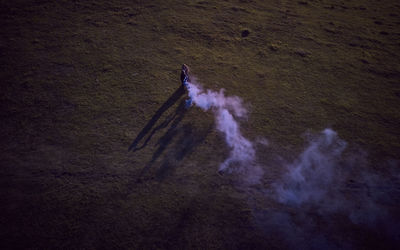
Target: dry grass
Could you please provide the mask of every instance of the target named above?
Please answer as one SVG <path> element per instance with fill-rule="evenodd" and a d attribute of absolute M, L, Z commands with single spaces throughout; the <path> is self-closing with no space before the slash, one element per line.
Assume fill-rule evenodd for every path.
<path fill-rule="evenodd" d="M 348 142 L 367 151 L 372 167 L 383 171 L 378 162 L 390 159 L 399 159 L 400 58 L 400 5 L 393 1 L 229 1 L 121 1 L 2 1 L 0 51 L 2 92 L 0 96 L 2 110 L 1 197 L 2 201 L 1 230 L 2 243 L 8 248 L 121 248 L 222 249 L 281 248 L 281 243 L 265 238 L 253 224 L 246 195 L 243 190 L 235 188 L 233 176 L 219 176 L 215 170 L 227 154 L 227 148 L 213 127 L 213 116 L 195 108 L 185 111 L 180 110 L 182 97 L 172 102 L 154 123 L 154 134 L 145 147 L 135 152 L 127 150 L 135 138 L 179 86 L 179 68 L 182 63 L 187 63 L 201 82 L 209 89 L 225 88 L 228 94 L 241 96 L 250 109 L 249 121 L 243 124 L 243 130 L 249 138 L 264 136 L 271 141 L 271 151 L 289 158 L 304 146 L 303 133 L 332 127 Z M 278 169 L 268 169 L 266 179 L 273 178 Z M 364 236 L 360 232 L 359 247 L 372 247 L 363 243 Z M 266 208 L 276 206 L 265 201 Z"/>

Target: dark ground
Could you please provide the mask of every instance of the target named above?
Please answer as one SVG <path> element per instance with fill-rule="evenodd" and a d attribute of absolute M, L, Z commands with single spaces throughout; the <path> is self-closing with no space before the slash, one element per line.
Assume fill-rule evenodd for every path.
<path fill-rule="evenodd" d="M 272 160 L 276 154 L 289 161 L 301 151 L 305 144 L 303 134 L 331 127 L 354 148 L 367 152 L 367 164 L 358 167 L 385 175 L 390 172 L 382 162 L 394 162 L 397 169 L 400 152 L 400 5 L 397 1 L 255 1 L 250 0 L 204 1 L 10 1 L 0 0 L 1 115 L 0 192 L 0 248 L 46 249 L 50 248 L 83 249 L 103 248 L 108 249 L 276 249 L 294 248 L 286 237 L 275 236 L 271 229 L 261 230 L 254 215 L 260 211 L 292 210 L 258 194 L 248 195 L 262 189 L 269 189 L 271 183 L 283 170 Z M 242 125 L 242 130 L 248 138 L 266 137 L 271 144 L 261 152 L 265 173 L 264 182 L 253 190 L 240 186 L 236 175 L 218 175 L 217 168 L 229 153 L 223 139 L 216 131 L 212 114 L 193 108 L 183 109 L 184 91 L 180 90 L 179 71 L 181 63 L 187 63 L 204 86 L 215 90 L 225 87 L 227 94 L 241 96 L 248 107 L 250 116 Z M 328 228 L 326 237 L 332 242 L 352 242 L 348 245 L 332 244 L 331 248 L 382 249 L 395 248 L 398 236 L 399 203 L 392 202 L 385 205 L 394 218 L 394 231 L 384 234 L 364 227 L 347 224 L 340 216 L 331 218 L 329 226 L 315 214 L 318 229 Z M 398 178 L 392 176 L 395 183 L 395 194 L 399 194 Z M 316 246 L 304 245 L 298 248 L 311 248 Z"/>

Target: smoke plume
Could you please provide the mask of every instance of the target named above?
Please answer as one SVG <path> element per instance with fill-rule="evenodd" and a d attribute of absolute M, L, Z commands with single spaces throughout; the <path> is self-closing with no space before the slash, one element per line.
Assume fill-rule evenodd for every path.
<path fill-rule="evenodd" d="M 348 149 L 348 143 L 341 139 L 336 132 L 331 129 L 325 129 L 318 136 L 314 136 L 300 155 L 289 164 L 282 164 L 278 167 L 286 170 L 284 174 L 276 179 L 267 190 L 263 190 L 260 195 L 274 204 L 267 210 L 256 208 L 253 212 L 255 223 L 265 232 L 265 236 L 273 242 L 280 238 L 280 244 L 274 247 L 280 248 L 299 249 L 327 249 L 380 248 L 390 249 L 400 243 L 400 237 L 398 230 L 400 223 L 399 218 L 396 214 L 400 200 L 400 176 L 398 172 L 398 163 L 394 163 L 395 173 L 385 177 L 369 172 L 370 167 L 364 154 L 352 153 Z M 264 139 L 254 143 L 242 135 L 238 119 L 246 117 L 247 111 L 243 106 L 242 100 L 238 97 L 225 96 L 223 89 L 219 91 L 204 90 L 200 84 L 192 82 L 186 84 L 192 103 L 205 111 L 210 110 L 214 113 L 217 130 L 223 134 L 226 142 L 230 149 L 229 157 L 219 165 L 219 171 L 238 172 L 244 175 L 244 183 L 258 183 L 263 175 L 263 170 L 256 162 L 255 143 L 268 145 L 268 141 Z M 250 196 L 258 192 L 253 190 L 249 192 Z M 268 167 L 269 163 L 265 162 L 264 167 Z M 280 159 L 286 158 L 281 156 L 275 156 Z"/>
<path fill-rule="evenodd" d="M 366 247 L 363 242 L 368 240 L 368 248 L 382 248 L 389 249 L 400 243 L 400 236 L 397 229 L 400 225 L 399 217 L 390 209 L 398 206 L 400 198 L 399 175 L 393 173 L 388 176 L 378 175 L 369 171 L 370 167 L 365 155 L 360 153 L 351 153 L 346 142 L 339 138 L 338 134 L 331 129 L 325 129 L 320 135 L 311 140 L 306 148 L 292 163 L 282 165 L 286 172 L 272 184 L 270 192 L 266 192 L 268 197 L 276 201 L 279 210 L 255 211 L 256 222 L 267 234 L 278 238 L 282 238 L 289 249 L 349 249 Z M 386 167 L 383 163 L 381 167 Z"/>
<path fill-rule="evenodd" d="M 327 196 L 330 196 L 339 183 L 336 183 L 339 179 L 337 167 L 343 152 L 346 147 L 346 142 L 337 137 L 337 133 L 330 129 L 326 129 L 322 132 L 321 136 L 310 142 L 310 144 L 293 163 L 287 166 L 288 171 L 284 176 L 282 181 L 275 184 L 278 202 L 297 205 L 307 203 L 322 204 L 327 201 Z"/>
<path fill-rule="evenodd" d="M 217 130 L 221 132 L 224 136 L 227 144 L 231 150 L 229 156 L 219 167 L 219 171 L 231 171 L 234 169 L 245 174 L 250 182 L 257 182 L 261 176 L 262 169 L 255 165 L 255 159 L 256 155 L 253 143 L 242 135 L 238 121 L 235 119 L 246 117 L 247 111 L 243 106 L 242 100 L 236 96 L 225 96 L 223 88 L 218 92 L 210 90 L 204 90 L 200 84 L 191 82 L 188 82 L 187 88 L 189 93 L 189 96 L 194 104 L 204 110 L 212 110 L 215 116 Z"/>

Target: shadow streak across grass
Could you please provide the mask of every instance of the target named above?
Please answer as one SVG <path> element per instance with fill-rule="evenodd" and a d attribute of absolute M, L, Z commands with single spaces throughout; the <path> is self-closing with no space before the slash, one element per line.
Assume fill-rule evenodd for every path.
<path fill-rule="evenodd" d="M 208 128 L 197 129 L 190 124 L 184 124 L 180 130 L 181 134 L 179 137 L 175 147 L 172 148 L 165 156 L 162 164 L 159 168 L 156 173 L 156 179 L 159 181 L 163 181 L 169 174 L 175 170 L 175 169 L 184 158 L 192 153 L 196 148 L 200 144 L 204 141 L 212 129 L 213 125 L 208 126 Z"/>
<path fill-rule="evenodd" d="M 146 133 L 149 133 L 149 135 L 144 143 L 142 147 L 144 147 L 156 131 L 165 128 L 169 126 L 168 130 L 160 138 L 156 143 L 157 147 L 153 154 L 151 159 L 143 168 L 138 175 L 135 183 L 141 183 L 147 177 L 144 177 L 164 151 L 168 149 L 168 151 L 165 155 L 160 167 L 155 173 L 157 181 L 163 181 L 179 164 L 186 156 L 191 154 L 199 144 L 203 142 L 214 126 L 212 125 L 205 128 L 197 128 L 190 123 L 179 126 L 187 111 L 185 100 L 181 100 L 175 111 L 150 132 L 149 132 L 151 128 L 147 128 Z M 174 140 L 173 147 L 167 147 L 173 142 Z M 145 135 L 141 135 L 142 139 Z M 145 128 L 141 133 L 145 130 L 148 125 Z"/>
<path fill-rule="evenodd" d="M 153 154 L 152 159 L 148 162 L 139 175 L 138 180 L 143 176 L 164 151 L 170 143 L 174 137 L 175 138 L 179 133 L 181 129 L 177 129 L 178 124 L 180 123 L 184 116 L 186 112 L 185 103 L 184 99 L 177 108 L 175 112 L 172 116 L 165 119 L 166 120 L 153 130 L 154 131 L 167 126 L 172 122 L 171 126 L 169 128 L 165 134 L 161 137 L 157 143 L 158 147 L 156 151 Z M 150 136 L 155 133 L 153 132 L 152 132 Z"/>
<path fill-rule="evenodd" d="M 134 152 L 141 149 L 145 147 L 151 138 L 157 130 L 166 127 L 170 123 L 172 119 L 167 119 L 161 124 L 153 130 L 145 141 L 142 145 L 143 146 L 137 147 L 139 143 L 149 132 L 165 111 L 166 111 L 178 101 L 185 92 L 183 85 L 181 85 L 169 98 L 157 111 L 152 118 L 141 131 L 134 140 L 130 146 L 129 145 L 128 151 L 132 151 Z"/>

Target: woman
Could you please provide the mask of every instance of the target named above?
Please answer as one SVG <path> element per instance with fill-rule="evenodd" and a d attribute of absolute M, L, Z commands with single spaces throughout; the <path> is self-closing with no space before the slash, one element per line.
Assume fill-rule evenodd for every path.
<path fill-rule="evenodd" d="M 185 82 L 190 82 L 189 75 L 189 71 L 190 71 L 188 66 L 185 64 L 182 65 L 181 76 L 181 81 L 184 86 L 187 87 L 187 83 Z"/>
<path fill-rule="evenodd" d="M 183 85 L 189 93 L 189 89 L 190 87 L 188 83 L 190 82 L 189 73 L 189 67 L 185 64 L 182 65 L 181 76 L 181 81 Z M 192 99 L 189 94 L 189 99 L 186 100 L 186 108 L 187 108 L 191 107 L 192 103 Z"/>

